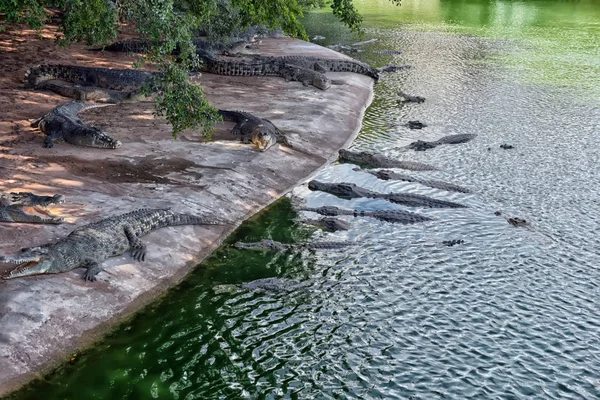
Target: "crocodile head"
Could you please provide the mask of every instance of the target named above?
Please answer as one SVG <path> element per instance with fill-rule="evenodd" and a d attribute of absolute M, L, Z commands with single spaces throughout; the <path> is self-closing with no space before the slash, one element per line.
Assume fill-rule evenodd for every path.
<path fill-rule="evenodd" d="M 17 264 L 17 267 L 9 271 L 6 271 L 0 275 L 1 278 L 6 280 L 21 277 L 47 273 L 49 271 L 54 267 L 56 260 L 47 248 L 39 247 L 33 247 L 35 248 L 24 249 L 20 255 L 12 257 L 0 257 L 0 263 L 4 263 Z"/>
<path fill-rule="evenodd" d="M 274 133 L 264 124 L 258 124 L 253 130 L 251 138 L 251 142 L 261 151 L 266 151 L 278 141 Z"/>
<path fill-rule="evenodd" d="M 113 149 L 120 148 L 122 145 L 121 141 L 112 138 L 102 130 L 93 126 L 88 126 L 77 131 L 77 134 L 70 137 L 67 141 L 72 144 L 89 147 Z"/>

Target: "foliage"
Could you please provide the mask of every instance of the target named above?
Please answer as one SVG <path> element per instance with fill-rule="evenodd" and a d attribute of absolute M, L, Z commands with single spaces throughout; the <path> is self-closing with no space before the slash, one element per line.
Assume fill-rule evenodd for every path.
<path fill-rule="evenodd" d="M 158 93 L 156 115 L 164 115 L 173 126 L 174 136 L 186 129 L 203 129 L 203 134 L 209 134 L 212 126 L 219 118 L 215 108 L 208 103 L 201 88 L 191 83 L 187 76 L 187 70 L 197 70 L 198 64 L 192 39 L 202 27 L 215 40 L 223 41 L 234 33 L 242 31 L 251 25 L 264 25 L 270 28 L 280 27 L 290 35 L 306 39 L 306 32 L 299 20 L 304 10 L 329 5 L 340 20 L 354 30 L 359 31 L 361 19 L 351 0 L 0 0 L 0 16 L 4 16 L 4 22 L 0 22 L 0 29 L 6 28 L 6 23 L 24 23 L 35 29 L 41 28 L 49 15 L 44 8 L 52 8 L 59 11 L 61 19 L 59 43 L 64 46 L 77 41 L 85 41 L 88 45 L 109 43 L 115 40 L 120 23 L 132 23 L 142 39 L 149 39 L 153 44 L 151 53 L 143 56 L 138 64 L 149 62 L 155 63 L 163 74 L 146 91 L 152 90 Z M 172 55 L 176 48 L 178 56 L 176 61 Z M 401 0 L 390 0 L 398 4 Z"/>

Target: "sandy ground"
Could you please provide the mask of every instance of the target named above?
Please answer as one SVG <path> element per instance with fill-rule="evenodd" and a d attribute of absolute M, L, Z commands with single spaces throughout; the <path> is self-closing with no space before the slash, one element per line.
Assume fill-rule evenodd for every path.
<path fill-rule="evenodd" d="M 267 152 L 257 152 L 228 133 L 233 123 L 220 123 L 210 143 L 192 132 L 186 132 L 177 140 L 172 140 L 170 127 L 164 119 L 152 117 L 154 105 L 148 102 L 114 105 L 83 112 L 84 120 L 105 129 L 111 136 L 124 142 L 120 149 L 108 150 L 82 148 L 59 142 L 51 149 L 43 148 L 44 135 L 29 124 L 56 106 L 70 100 L 52 93 L 23 90 L 23 77 L 28 67 L 35 64 L 58 63 L 117 68 L 131 67 L 135 56 L 90 51 L 80 44 L 64 50 L 53 43 L 56 27 L 48 26 L 40 34 L 31 30 L 10 30 L 0 35 L 0 190 L 34 192 L 38 194 L 63 194 L 68 202 L 49 208 L 66 219 L 63 225 L 44 225 L 0 223 L 0 255 L 13 254 L 21 248 L 57 240 L 83 224 L 143 207 L 157 208 L 170 207 L 176 211 L 215 216 L 233 223 L 224 227 L 181 226 L 161 229 L 142 238 L 149 247 L 145 263 L 134 262 L 127 254 L 106 261 L 96 283 L 83 282 L 81 269 L 61 274 L 32 277 L 0 282 L 0 396 L 16 388 L 61 362 L 76 350 L 91 344 L 115 324 L 152 300 L 179 281 L 245 219 L 266 206 L 335 158 L 338 149 L 346 145 L 358 132 L 364 112 L 372 98 L 373 80 L 365 76 L 348 73 L 329 73 L 330 77 L 345 82 L 324 91 L 274 77 L 232 77 L 203 74 L 198 81 L 211 102 L 220 108 L 248 111 L 269 119 L 287 134 L 295 149 L 277 145 Z M 313 44 L 287 38 L 264 39 L 259 50 L 264 54 L 301 54 L 344 58 L 341 54 Z M 0 272 L 9 269 L 10 265 L 0 265 Z"/>

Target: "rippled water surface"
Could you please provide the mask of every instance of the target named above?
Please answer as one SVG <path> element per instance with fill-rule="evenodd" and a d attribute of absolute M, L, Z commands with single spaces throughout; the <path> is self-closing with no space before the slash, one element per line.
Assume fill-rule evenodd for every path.
<path fill-rule="evenodd" d="M 600 182 L 598 178 L 600 154 L 600 4 L 594 2 L 432 1 L 405 0 L 399 9 L 384 1 L 358 1 L 368 28 L 364 39 L 380 38 L 353 56 L 378 67 L 390 64 L 413 66 L 401 72 L 383 74 L 353 149 L 377 151 L 393 157 L 430 163 L 440 169 L 433 172 L 402 171 L 424 179 L 444 180 L 471 188 L 474 194 L 451 193 L 413 183 L 379 180 L 349 164 L 333 164 L 316 177 L 327 182 L 352 182 L 375 191 L 416 193 L 463 203 L 467 209 L 432 209 L 404 208 L 379 199 L 345 200 L 301 187 L 294 191 L 293 201 L 284 200 L 243 226 L 230 241 L 270 238 L 286 242 L 309 240 L 352 240 L 358 245 L 342 251 L 260 253 L 240 251 L 228 246 L 218 251 L 167 297 L 125 325 L 92 351 L 76 356 L 74 362 L 18 394 L 15 398 L 184 399 L 237 398 L 484 399 L 600 399 Z M 293 221 L 315 215 L 294 213 L 291 202 L 313 206 L 330 205 L 361 210 L 405 209 L 434 218 L 430 222 L 414 225 L 390 224 L 367 218 L 341 217 L 351 224 L 350 231 L 332 234 L 316 233 Z M 289 290 L 267 292 L 235 291 L 214 293 L 214 285 L 242 283 L 265 277 L 278 277 L 303 283 Z M 359 41 L 321 12 L 307 17 L 311 34 L 325 35 L 324 45 Z M 416 152 L 402 148 L 416 139 L 429 140 L 456 133 L 477 133 L 471 142 Z M 424 104 L 399 104 L 398 90 L 427 98 Z M 530 227 L 512 227 L 496 210 L 531 221 Z M 411 130 L 401 124 L 417 119 L 429 125 L 421 130 Z M 402 50 L 402 55 L 386 56 L 374 52 L 381 49 Z M 447 248 L 441 241 L 462 239 L 465 243 Z M 511 144 L 514 149 L 502 150 L 500 144 Z"/>

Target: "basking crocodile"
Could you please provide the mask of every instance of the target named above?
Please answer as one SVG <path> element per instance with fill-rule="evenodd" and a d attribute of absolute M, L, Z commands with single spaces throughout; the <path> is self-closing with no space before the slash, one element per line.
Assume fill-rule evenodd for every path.
<path fill-rule="evenodd" d="M 317 88 L 324 90 L 328 89 L 331 85 L 331 80 L 319 71 L 289 63 L 276 57 L 264 57 L 248 59 L 241 59 L 237 58 L 233 60 L 217 57 L 207 53 L 200 53 L 203 62 L 202 69 L 206 72 L 222 75 L 239 76 L 277 76 L 285 78 L 287 82 L 288 80 L 299 81 L 306 85 L 310 84 Z"/>
<path fill-rule="evenodd" d="M 355 164 L 367 166 L 371 168 L 398 168 L 416 171 L 428 171 L 437 170 L 435 167 L 422 163 L 411 161 L 401 161 L 389 158 L 379 154 L 368 152 L 355 152 L 344 149 L 339 150 L 339 160 L 355 163 Z"/>
<path fill-rule="evenodd" d="M 460 144 L 465 143 L 471 140 L 477 136 L 476 134 L 457 134 L 455 135 L 451 135 L 445 136 L 435 141 L 425 141 L 419 140 L 411 143 L 405 148 L 412 149 L 419 151 L 424 151 L 428 149 L 434 148 L 442 144 Z"/>
<path fill-rule="evenodd" d="M 239 249 L 261 250 L 282 251 L 291 250 L 296 251 L 305 250 L 333 250 L 340 249 L 354 245 L 354 243 L 345 241 L 339 242 L 316 242 L 302 243 L 286 244 L 268 239 L 264 239 L 258 242 L 236 242 L 234 246 Z"/>
<path fill-rule="evenodd" d="M 51 204 L 57 204 L 64 203 L 65 199 L 63 195 L 45 196 L 39 196 L 29 192 L 0 192 L 0 221 L 5 222 L 37 223 L 48 224 L 59 224 L 63 222 L 63 218 L 54 215 L 44 208 Z M 22 208 L 24 207 L 33 207 L 35 211 L 46 216 L 46 218 L 36 215 L 28 214 Z"/>
<path fill-rule="evenodd" d="M 343 209 L 333 206 L 323 206 L 318 208 L 301 208 L 299 210 L 315 212 L 319 214 L 328 216 L 349 215 L 356 217 L 372 217 L 383 221 L 395 223 L 408 224 L 430 221 L 433 219 L 421 215 L 401 210 L 382 210 L 370 211 L 348 210 Z"/>
<path fill-rule="evenodd" d="M 400 101 L 405 103 L 410 102 L 419 103 L 423 103 L 425 100 L 425 98 L 420 96 L 412 96 L 407 94 L 403 92 L 399 92 L 400 100 Z"/>
<path fill-rule="evenodd" d="M 308 183 L 309 190 L 317 190 L 332 194 L 338 197 L 347 199 L 356 198 L 379 198 L 384 199 L 390 202 L 410 206 L 436 208 L 466 208 L 466 206 L 454 202 L 436 199 L 425 196 L 415 194 L 397 193 L 382 193 L 374 192 L 351 183 L 326 183 L 313 180 Z"/>
<path fill-rule="evenodd" d="M 315 220 L 302 220 L 303 223 L 319 227 L 326 231 L 330 232 L 334 232 L 342 230 L 349 230 L 350 226 L 347 222 L 335 218 L 328 217 Z"/>
<path fill-rule="evenodd" d="M 226 284 L 214 286 L 213 290 L 216 294 L 227 293 L 234 293 L 242 291 L 251 291 L 260 293 L 271 292 L 291 292 L 306 287 L 306 284 L 297 281 L 272 277 L 274 278 L 264 278 L 241 284 Z"/>
<path fill-rule="evenodd" d="M 221 222 L 202 217 L 186 214 L 175 213 L 169 209 L 140 209 L 131 212 L 102 220 L 77 228 L 65 238 L 55 243 L 51 243 L 22 250 L 21 254 L 11 257 L 0 257 L 0 263 L 20 264 L 16 268 L 1 275 L 3 279 L 8 279 L 39 274 L 49 274 L 65 272 L 78 268 L 86 268 L 83 278 L 88 281 L 96 281 L 96 275 L 102 270 L 101 263 L 109 257 L 120 255 L 131 249 L 133 259 L 144 262 L 146 254 L 146 246 L 139 238 L 152 231 L 163 227 L 181 225 L 222 225 Z"/>
<path fill-rule="evenodd" d="M 470 189 L 454 184 L 436 180 L 429 180 L 417 178 L 409 175 L 397 173 L 389 170 L 377 170 L 379 171 L 362 170 L 359 168 L 354 168 L 355 171 L 363 171 L 371 174 L 382 180 L 397 180 L 416 183 L 426 186 L 443 190 L 464 193 L 472 193 Z"/>
<path fill-rule="evenodd" d="M 44 141 L 44 146 L 48 148 L 53 147 L 56 140 L 62 139 L 71 144 L 81 146 L 114 149 L 121 147 L 122 143 L 118 140 L 112 138 L 99 128 L 84 123 L 77 115 L 86 109 L 104 106 L 104 105 L 84 104 L 78 101 L 71 101 L 71 102 L 58 106 L 41 118 L 35 121 L 30 125 L 33 127 L 39 127 L 47 136 Z"/>
<path fill-rule="evenodd" d="M 243 39 L 239 39 L 233 40 L 227 43 L 213 43 L 207 40 L 195 39 L 192 41 L 198 52 L 206 52 L 214 55 L 219 54 L 231 55 L 242 54 L 250 54 L 248 50 L 254 41 Z M 143 54 L 150 52 L 153 46 L 151 40 L 137 39 L 127 39 L 118 41 L 103 47 L 91 48 L 90 51 L 105 51 L 114 52 L 137 53 Z M 179 45 L 172 53 L 174 55 L 180 55 Z M 164 45 L 164 42 L 159 43 Z"/>
<path fill-rule="evenodd" d="M 278 142 L 283 144 L 291 148 L 291 145 L 283 133 L 269 120 L 257 117 L 249 113 L 242 111 L 237 111 L 223 110 L 219 109 L 218 112 L 225 121 L 237 122 L 232 131 L 233 134 L 241 135 L 241 139 L 243 143 L 253 143 L 260 151 L 265 151 Z"/>
<path fill-rule="evenodd" d="M 87 67 L 71 65 L 53 64 L 47 64 L 45 65 L 37 65 L 28 69 L 25 75 L 25 88 L 36 88 L 45 81 L 58 80 L 72 83 L 83 86 L 90 86 L 130 93 L 138 92 L 141 87 L 160 73 L 144 71 L 133 69 L 113 69 L 94 67 Z"/>

